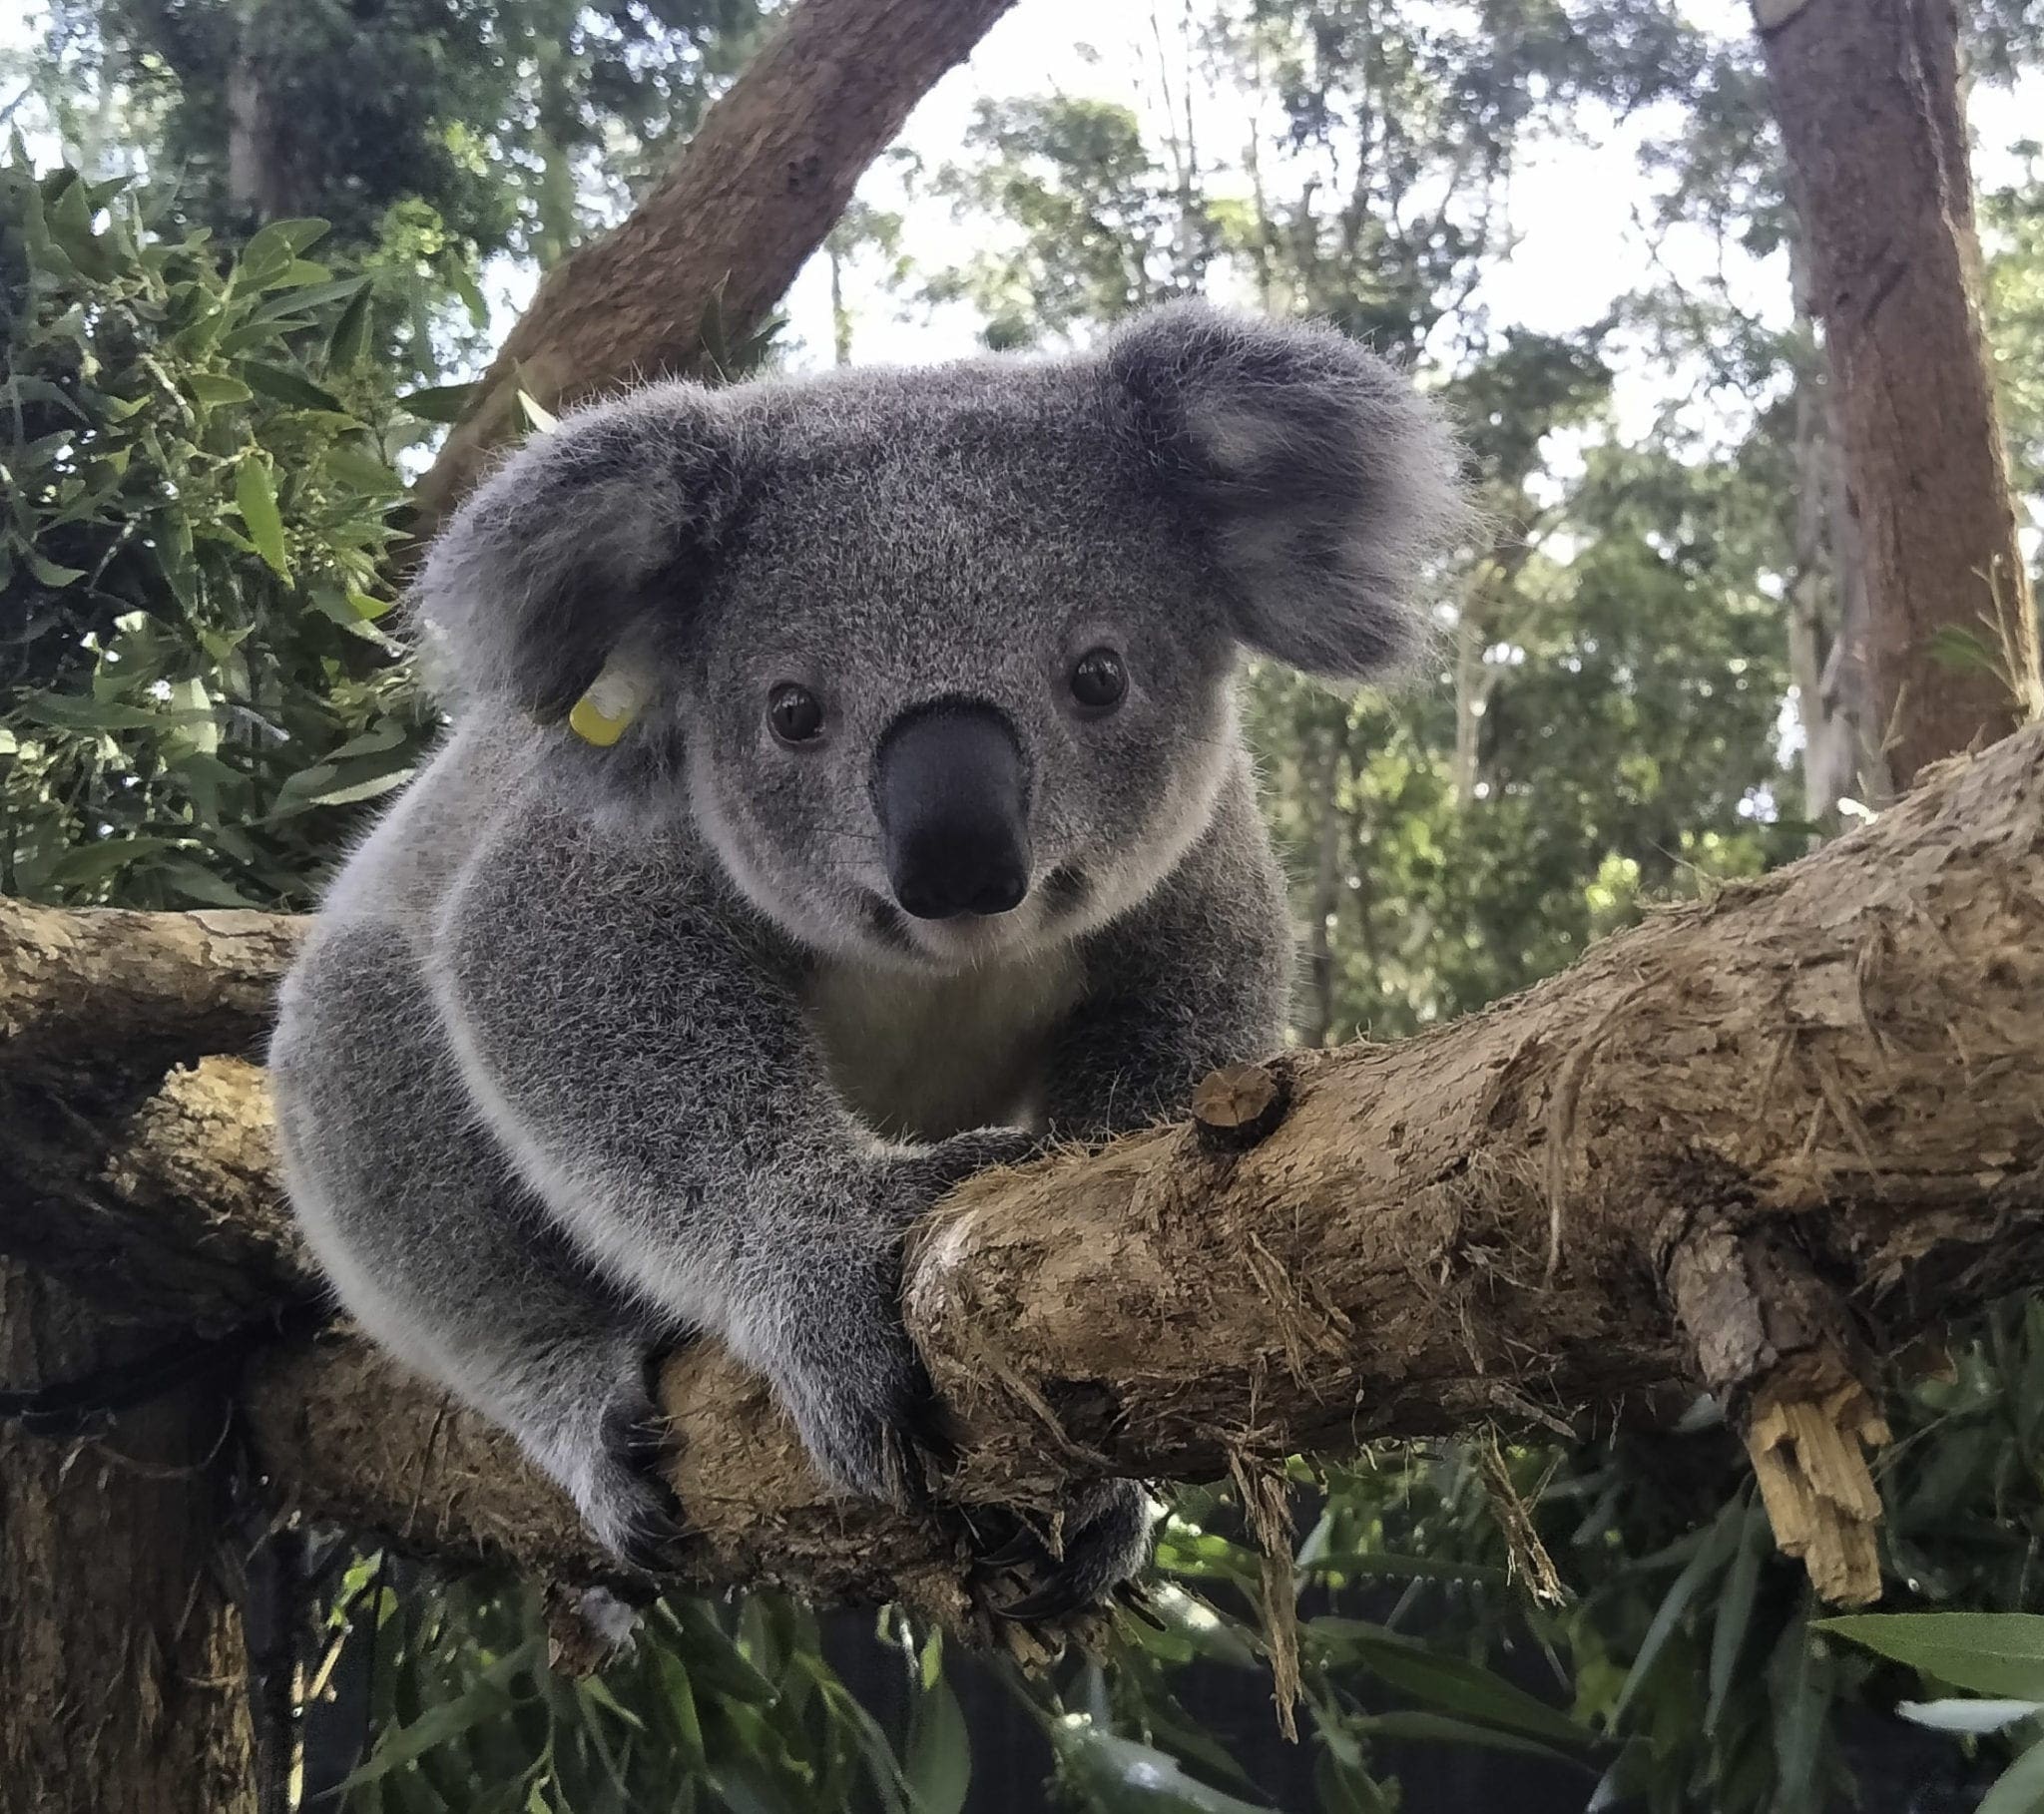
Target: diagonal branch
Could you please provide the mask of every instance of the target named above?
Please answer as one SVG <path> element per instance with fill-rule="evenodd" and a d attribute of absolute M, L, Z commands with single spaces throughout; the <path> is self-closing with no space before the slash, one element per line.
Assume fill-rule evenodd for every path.
<path fill-rule="evenodd" d="M 720 351 L 749 341 L 834 225 L 868 164 L 893 139 L 920 98 L 973 47 L 1014 0 L 799 0 L 706 118 L 674 168 L 616 230 L 583 246 L 547 274 L 416 489 L 416 537 L 422 542 L 481 474 L 496 446 L 519 431 L 518 390 L 552 410 L 654 376 L 705 375 Z"/>
<path fill-rule="evenodd" d="M 1277 1125 L 1253 1075 L 1203 1096 L 1212 1127 L 1177 1125 L 969 1181 L 932 1218 L 910 1253 L 907 1319 L 968 1433 L 957 1495 L 1047 1505 L 1089 1474 L 1213 1477 L 1246 1460 L 1499 1423 L 1548 1425 L 1707 1380 L 1802 1512 L 1865 1519 L 1857 1444 L 1879 1440 L 1866 1390 L 1872 1351 L 2044 1276 L 2044 728 L 1947 765 L 1881 819 L 1795 866 L 1608 939 L 1568 973 L 1484 1014 L 1411 1041 L 1285 1060 Z M 38 1058 L 0 1050 L 0 1249 L 33 1230 L 36 1259 L 118 1300 L 133 1287 L 107 1273 L 109 1246 L 174 1254 L 234 1229 L 245 1304 L 255 1286 L 289 1295 L 304 1285 L 259 1164 L 263 1112 L 255 1072 L 218 1057 L 108 1118 L 42 1122 L 37 1141 L 13 1140 L 20 1105 L 53 1088 Z M 283 1506 L 397 1535 L 428 1554 L 498 1560 L 569 1577 L 602 1573 L 563 1503 L 493 1435 L 349 1340 L 334 1339 L 263 1359 L 242 1394 L 255 1451 Z M 934 1527 L 828 1499 L 760 1383 L 707 1345 L 679 1356 L 668 1378 L 698 1581 L 779 1581 L 834 1596 L 895 1593 L 957 1611 L 956 1556 Z M 0 904 L 0 977 L 15 977 L 14 948 L 67 930 L 92 949 L 103 918 Z M 1800 1483 L 1782 1474 L 1784 1431 L 1806 1451 L 1822 1436 L 1830 1471 Z M 121 1026 L 119 980 L 83 989 L 74 1012 Z M 226 1117 L 174 1113 L 206 1078 Z M 181 1286 L 194 1320 L 221 1308 L 189 1277 Z M 1844 1559 L 1836 1591 L 1862 1592 Z"/>

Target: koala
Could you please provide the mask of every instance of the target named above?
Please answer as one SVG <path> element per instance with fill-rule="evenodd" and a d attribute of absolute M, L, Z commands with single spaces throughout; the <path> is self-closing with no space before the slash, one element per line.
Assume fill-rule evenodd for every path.
<path fill-rule="evenodd" d="M 340 870 L 283 993 L 270 1058 L 289 1197 L 340 1301 L 375 1340 L 511 1432 L 621 1559 L 657 1571 L 680 1534 L 660 1473 L 653 1365 L 680 1338 L 712 1335 L 765 1375 L 825 1480 L 844 1493 L 909 1503 L 943 1434 L 898 1306 L 902 1234 L 960 1179 L 1057 1141 L 1096 1141 L 1183 1109 L 1205 1072 L 1276 1050 L 1285 1027 L 1294 945 L 1234 702 L 1246 654 L 1339 680 L 1382 674 L 1422 641 L 1414 582 L 1457 525 L 1457 455 L 1436 413 L 1387 365 L 1338 333 L 1178 303 L 1140 316 L 1095 352 L 702 386 L 665 381 L 569 416 L 511 456 L 430 549 L 412 604 L 451 725 L 439 749 Z M 1136 1482 L 1108 1482 L 1071 1506 L 1010 1612 L 1043 1617 L 1088 1604 L 1144 1562 L 1149 1504 Z"/>

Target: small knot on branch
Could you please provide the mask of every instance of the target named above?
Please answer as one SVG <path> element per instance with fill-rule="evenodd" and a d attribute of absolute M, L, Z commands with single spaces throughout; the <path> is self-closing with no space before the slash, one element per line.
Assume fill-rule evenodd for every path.
<path fill-rule="evenodd" d="M 1192 1112 L 1201 1144 L 1211 1151 L 1241 1151 L 1263 1141 L 1281 1122 L 1290 1104 L 1289 1076 L 1273 1064 L 1249 1064 L 1223 1068 L 1210 1073 L 1195 1090 Z"/>

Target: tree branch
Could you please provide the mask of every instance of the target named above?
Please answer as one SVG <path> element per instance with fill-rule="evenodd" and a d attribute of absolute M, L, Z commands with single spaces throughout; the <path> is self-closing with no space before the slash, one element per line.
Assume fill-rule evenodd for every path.
<path fill-rule="evenodd" d="M 1774 1464 L 1788 1443 L 1874 1441 L 1866 1353 L 2044 1277 L 2044 729 L 1948 765 L 1876 822 L 1796 865 L 1606 940 L 1571 971 L 1478 1017 L 1401 1044 L 1283 1060 L 1288 1107 L 1269 1134 L 1243 1080 L 1204 1099 L 1230 1137 L 1175 1125 L 969 1181 L 920 1230 L 909 1257 L 906 1317 L 968 1435 L 957 1496 L 1047 1506 L 1089 1474 L 1215 1477 L 1240 1460 L 1501 1423 L 1552 1426 L 1678 1385 L 1707 1381 Z M 217 1057 L 121 1109 L 18 1130 L 21 1103 L 49 1106 L 46 1063 L 11 1043 L 0 1054 L 0 1242 L 118 1300 L 192 1246 L 235 1254 L 236 1293 L 201 1265 L 178 1284 L 193 1319 L 303 1290 L 306 1277 L 259 1159 L 267 1128 L 253 1070 Z M 572 1579 L 603 1574 L 562 1501 L 489 1432 L 351 1341 L 265 1357 L 244 1388 L 247 1428 L 280 1504 L 397 1536 L 429 1554 L 504 1561 Z M 666 1384 L 682 1450 L 676 1480 L 698 1536 L 688 1572 L 700 1582 L 779 1581 L 832 1596 L 901 1593 L 940 1612 L 962 1610 L 953 1543 L 938 1527 L 828 1498 L 759 1382 L 706 1344 L 674 1361 Z M 21 976 L 18 945 L 101 949 L 106 916 L 0 909 L 0 979 Z M 83 1038 L 168 993 L 116 969 L 69 996 Z M 128 1244 L 152 1258 L 111 1276 L 105 1255 Z M 148 916 L 143 935 L 170 949 L 179 919 Z M 1852 1501 L 1856 1487 L 1816 1481 L 1817 1506 Z"/>
<path fill-rule="evenodd" d="M 551 410 L 658 375 L 701 375 L 719 354 L 751 339 L 842 213 L 867 165 L 896 136 L 914 106 L 945 72 L 962 60 L 1013 0 L 800 0 L 710 111 L 675 167 L 616 230 L 585 245 L 548 272 L 415 491 L 421 542 L 478 478 L 494 447 L 522 427 L 516 399 L 521 388 Z"/>

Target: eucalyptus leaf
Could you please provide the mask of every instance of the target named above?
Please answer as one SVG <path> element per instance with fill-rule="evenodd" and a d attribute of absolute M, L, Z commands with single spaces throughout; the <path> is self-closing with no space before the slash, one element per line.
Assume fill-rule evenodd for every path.
<path fill-rule="evenodd" d="M 1942 1612 L 1846 1614 L 1814 1621 L 1812 1629 L 1862 1645 L 1913 1668 L 1932 1679 L 1979 1694 L 2017 1698 L 2044 1698 L 2044 1613 Z"/>
<path fill-rule="evenodd" d="M 236 487 L 237 507 L 253 547 L 279 578 L 290 579 L 282 522 L 271 474 L 265 459 L 253 452 L 244 455 L 238 465 Z"/>

